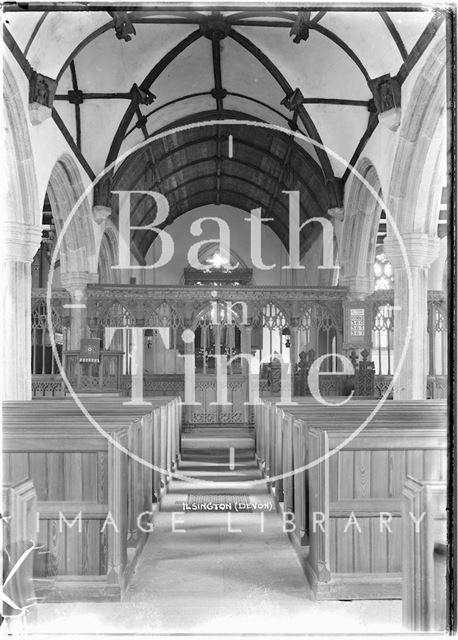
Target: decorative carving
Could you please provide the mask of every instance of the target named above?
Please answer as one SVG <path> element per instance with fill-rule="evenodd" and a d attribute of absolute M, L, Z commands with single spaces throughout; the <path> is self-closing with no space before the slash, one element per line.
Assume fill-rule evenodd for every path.
<path fill-rule="evenodd" d="M 264 304 L 268 301 L 284 306 L 285 302 L 301 303 L 306 301 L 313 302 L 321 301 L 344 300 L 347 294 L 346 288 L 338 287 L 279 287 L 228 287 L 221 291 L 221 296 L 228 301 L 245 301 L 256 304 Z M 194 301 L 209 303 L 214 299 L 209 287 L 193 287 L 177 285 L 163 286 L 159 289 L 153 285 L 137 286 L 134 291 L 130 285 L 115 284 L 111 285 L 97 284 L 90 284 L 87 289 L 88 295 L 94 299 L 111 300 L 115 298 L 119 301 L 129 303 L 129 301 L 150 299 L 173 301 Z"/>
<path fill-rule="evenodd" d="M 309 24 L 311 15 L 311 11 L 302 11 L 298 13 L 289 34 L 293 39 L 294 44 L 298 44 L 302 41 L 306 41 L 309 36 Z"/>
<path fill-rule="evenodd" d="M 145 127 L 147 123 L 147 117 L 144 115 L 140 116 L 135 124 L 135 127 L 141 129 Z"/>
<path fill-rule="evenodd" d="M 82 91 L 78 89 L 76 90 L 69 90 L 68 93 L 68 99 L 70 104 L 79 105 L 81 105 L 84 101 L 84 96 L 83 91 Z"/>
<path fill-rule="evenodd" d="M 297 110 L 300 105 L 302 105 L 305 99 L 300 89 L 296 88 L 292 93 L 288 95 L 282 100 L 280 104 L 288 109 L 288 110 L 293 111 Z"/>
<path fill-rule="evenodd" d="M 219 12 L 215 12 L 209 16 L 206 16 L 200 25 L 201 33 L 207 38 L 211 40 L 221 40 L 227 37 L 227 36 L 231 30 L 231 26 Z"/>
<path fill-rule="evenodd" d="M 57 81 L 33 70 L 29 82 L 29 109 L 30 119 L 33 125 L 39 124 L 51 116 L 53 102 L 57 86 Z"/>
<path fill-rule="evenodd" d="M 375 380 L 374 393 L 375 397 L 381 397 L 385 394 L 389 387 L 392 381 L 393 376 L 389 375 L 375 375 Z M 391 400 L 393 396 L 393 392 L 392 390 L 388 397 Z"/>
<path fill-rule="evenodd" d="M 135 82 L 130 91 L 131 99 L 138 103 L 144 105 L 151 105 L 156 99 L 158 97 L 148 90 L 140 88 Z"/>
<path fill-rule="evenodd" d="M 57 85 L 57 81 L 51 78 L 32 70 L 29 87 L 29 104 L 37 103 L 48 108 L 52 108 L 53 101 Z"/>
<path fill-rule="evenodd" d="M 342 220 L 343 218 L 344 190 L 344 186 L 341 178 L 334 177 L 326 180 L 326 185 L 328 196 L 328 214 L 335 218 Z"/>
<path fill-rule="evenodd" d="M 133 25 L 129 16 L 126 12 L 118 11 L 107 11 L 112 16 L 114 24 L 114 28 L 116 33 L 116 37 L 121 40 L 122 39 L 127 42 L 132 39 L 131 35 L 136 35 L 136 31 Z"/>
<path fill-rule="evenodd" d="M 104 207 L 111 208 L 111 198 L 112 180 L 110 175 L 106 174 L 95 184 L 93 191 L 93 199 L 94 209 L 99 206 Z"/>
<path fill-rule="evenodd" d="M 354 384 L 354 396 L 374 396 L 375 392 L 375 365 L 373 361 L 369 361 L 370 352 L 364 348 L 360 353 L 361 359 L 358 363 L 358 357 L 355 351 L 351 351 L 350 358 L 355 369 Z"/>
<path fill-rule="evenodd" d="M 311 366 L 315 358 L 315 351 L 310 348 L 307 352 L 303 351 L 299 354 L 299 361 L 296 365 L 296 370 L 294 379 L 295 383 L 294 396 L 307 396 L 311 394 L 308 385 L 308 374 Z"/>
<path fill-rule="evenodd" d="M 213 286 L 245 286 L 251 284 L 253 270 L 240 268 L 229 271 L 225 271 L 221 269 L 211 269 L 204 271 L 190 267 L 184 268 L 184 277 L 185 285 Z"/>
<path fill-rule="evenodd" d="M 214 88 L 210 91 L 212 96 L 215 100 L 222 99 L 226 98 L 227 94 L 227 90 L 223 88 L 217 89 L 219 88 Z"/>
<path fill-rule="evenodd" d="M 399 127 L 401 118 L 401 87 L 399 81 L 396 77 L 391 77 L 388 73 L 375 79 L 369 81 L 368 85 L 373 95 L 376 108 L 379 115 L 379 121 L 387 126 L 390 130 L 395 130 Z"/>
<path fill-rule="evenodd" d="M 43 375 L 32 376 L 32 397 L 64 397 L 64 386 L 62 378 L 58 375 Z"/>

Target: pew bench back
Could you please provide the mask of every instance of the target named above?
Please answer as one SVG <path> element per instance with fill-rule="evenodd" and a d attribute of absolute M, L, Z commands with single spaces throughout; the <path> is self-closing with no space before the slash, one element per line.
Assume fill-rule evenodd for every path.
<path fill-rule="evenodd" d="M 127 584 L 134 560 L 142 550 L 152 512 L 152 503 L 158 501 L 167 484 L 168 474 L 175 469 L 180 446 L 181 406 L 179 399 L 155 397 L 147 407 L 123 406 L 121 401 L 91 398 L 86 405 L 105 433 L 100 433 L 86 418 L 72 400 L 45 401 L 24 403 L 5 403 L 3 419 L 5 481 L 14 482 L 26 477 L 32 478 L 37 493 L 39 518 L 38 540 L 49 549 L 49 558 L 57 558 L 58 576 L 55 598 L 118 599 Z M 122 452 L 117 444 L 164 471 L 153 470 Z M 129 546 L 134 551 L 128 554 Z"/>

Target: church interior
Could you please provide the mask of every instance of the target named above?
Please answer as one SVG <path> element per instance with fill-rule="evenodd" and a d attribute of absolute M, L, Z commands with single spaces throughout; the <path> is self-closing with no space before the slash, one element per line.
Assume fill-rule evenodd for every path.
<path fill-rule="evenodd" d="M 296 634 L 442 632 L 449 629 L 451 597 L 449 419 L 452 401 L 448 382 L 453 258 L 452 11 L 423 5 L 346 8 L 333 1 L 314 8 L 237 2 L 206 5 L 140 2 L 135 5 L 5 3 L 3 7 L 3 133 L 4 198 L 1 249 L 4 315 L 1 347 L 3 426 L 3 624 L 14 633 L 219 634 L 223 633 Z"/>

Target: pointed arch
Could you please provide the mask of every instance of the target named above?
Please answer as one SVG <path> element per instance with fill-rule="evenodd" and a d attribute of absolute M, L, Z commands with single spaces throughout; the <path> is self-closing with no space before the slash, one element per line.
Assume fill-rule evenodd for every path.
<path fill-rule="evenodd" d="M 98 262 L 99 283 L 116 284 L 120 283 L 120 270 L 111 268 L 118 262 L 118 236 L 117 229 L 109 219 L 106 224 L 100 246 Z"/>
<path fill-rule="evenodd" d="M 8 210 L 14 213 L 14 222 L 29 225 L 41 225 L 41 219 L 38 192 L 38 187 L 26 114 L 18 85 L 8 62 L 3 60 L 3 86 L 5 142 L 5 154 L 7 174 L 7 188 L 6 197 Z"/>
<path fill-rule="evenodd" d="M 73 216 L 65 231 L 65 236 L 62 240 L 61 255 L 62 275 L 72 273 L 97 273 L 97 258 L 94 222 L 92 218 L 92 212 L 88 198 L 85 198 Z M 63 227 L 76 203 L 84 192 L 84 188 L 80 173 L 75 161 L 69 154 L 63 154 L 54 165 L 50 177 L 47 191 L 56 228 L 58 233 L 62 232 Z"/>
<path fill-rule="evenodd" d="M 374 284 L 373 266 L 375 259 L 377 234 L 382 208 L 372 193 L 356 175 L 352 174 L 341 237 L 339 285 L 348 287 L 356 297 L 364 297 L 373 291 Z M 356 170 L 382 199 L 381 183 L 376 169 L 371 160 L 365 157 L 358 162 Z"/>
<path fill-rule="evenodd" d="M 391 177 L 388 199 L 389 209 L 401 233 L 422 233 L 432 236 L 436 235 L 439 212 L 442 182 L 439 178 L 444 161 L 445 124 L 446 108 L 446 39 L 442 37 L 429 54 L 412 90 L 411 95 L 403 116 Z"/>

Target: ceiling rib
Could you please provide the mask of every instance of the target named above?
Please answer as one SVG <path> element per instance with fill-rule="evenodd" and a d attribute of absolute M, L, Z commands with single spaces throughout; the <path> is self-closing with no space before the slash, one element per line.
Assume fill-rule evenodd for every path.
<path fill-rule="evenodd" d="M 364 148 L 372 134 L 378 124 L 378 114 L 374 112 L 370 113 L 367 127 L 360 140 L 351 159 L 350 160 L 342 176 L 342 182 L 344 185 L 350 174 L 350 167 L 355 167 L 356 164 Z"/>
<path fill-rule="evenodd" d="M 233 30 L 228 35 L 244 48 L 257 58 L 260 63 L 265 67 L 278 83 L 287 96 L 294 92 L 291 86 L 280 71 L 264 53 L 246 37 Z M 322 141 L 316 128 L 311 118 L 302 104 L 298 110 L 299 116 L 310 138 L 322 145 Z M 329 180 L 334 180 L 334 176 L 331 164 L 326 152 L 317 145 L 315 149 L 325 175 Z"/>
<path fill-rule="evenodd" d="M 404 63 L 401 66 L 396 76 L 401 86 L 413 68 L 423 54 L 445 18 L 442 13 L 436 12 L 418 39 Z M 364 148 L 378 124 L 378 119 L 377 114 L 370 114 L 367 128 L 359 142 L 355 151 L 349 163 L 351 167 L 355 166 Z M 350 173 L 348 166 L 342 178 L 342 183 L 344 184 Z"/>
<path fill-rule="evenodd" d="M 223 108 L 223 91 L 222 78 L 221 59 L 221 55 L 220 40 L 214 37 L 211 42 L 212 42 L 212 56 L 214 80 L 214 92 L 213 92 L 216 103 L 217 110 L 222 112 Z"/>
<path fill-rule="evenodd" d="M 64 138 L 73 152 L 90 179 L 92 181 L 96 180 L 96 176 L 83 154 L 76 144 L 73 138 L 57 112 L 53 107 L 52 112 L 52 118 L 55 123 L 61 132 Z"/>
<path fill-rule="evenodd" d="M 439 28 L 445 19 L 443 12 L 435 12 L 435 13 L 415 44 L 409 54 L 406 60 L 400 68 L 396 76 L 401 85 L 402 85 L 415 65 L 423 54 Z"/>
<path fill-rule="evenodd" d="M 315 192 L 311 190 L 308 184 L 304 182 L 302 176 L 294 171 L 291 166 L 291 172 L 296 176 L 294 181 L 298 181 L 304 189 L 309 199 L 309 206 L 317 216 L 321 216 L 323 207 L 317 200 Z M 245 159 L 225 158 L 224 164 L 231 163 L 240 164 L 252 171 L 256 171 L 267 178 L 269 181 L 274 182 L 276 178 L 273 174 L 269 174 L 260 167 L 253 164 Z M 188 169 L 210 161 L 216 161 L 216 157 L 212 156 L 207 158 L 201 158 L 187 163 L 185 168 Z M 156 181 L 156 185 L 161 181 L 165 182 L 178 172 L 182 172 L 185 167 L 177 167 L 167 174 L 163 174 L 160 181 Z M 141 176 L 140 172 L 129 184 L 130 190 L 133 190 L 137 184 L 138 180 Z M 280 160 L 275 156 L 269 156 L 276 161 L 280 165 Z M 235 175 L 225 171 L 223 176 Z M 253 145 L 245 142 L 245 145 L 252 149 Z M 240 140 L 236 145 L 243 146 Z M 155 161 L 160 163 L 160 158 Z"/>
<path fill-rule="evenodd" d="M 162 162 L 170 158 L 177 153 L 180 153 L 194 146 L 216 141 L 216 137 L 212 135 L 204 138 L 194 139 L 175 147 L 156 159 L 158 163 Z M 248 149 L 256 151 L 265 155 L 268 154 L 271 159 L 273 159 L 276 164 L 281 165 L 282 159 L 278 156 L 268 152 L 265 148 L 258 145 L 251 140 L 234 138 L 234 145 L 238 148 L 248 147 Z M 320 173 L 320 168 L 310 156 L 298 145 L 296 149 L 307 168 L 315 173 Z M 304 180 L 302 175 L 291 167 L 291 172 L 295 175 L 297 180 L 301 183 L 320 209 L 320 211 L 322 207 L 315 198 L 315 194 Z M 135 176 L 130 186 L 133 187 L 141 176 L 141 171 Z M 255 170 L 262 170 L 262 169 L 244 161 L 245 164 Z M 162 176 L 163 180 L 172 176 L 175 170 L 167 175 Z M 122 166 L 117 172 L 117 177 L 123 173 Z M 231 161 L 235 162 L 239 159 L 231 158 L 233 159 L 225 158 L 225 161 Z M 114 185 L 118 183 L 115 175 Z M 199 163 L 205 161 L 205 159 L 199 159 Z M 272 174 L 271 179 L 276 179 Z M 130 163 L 130 158 L 126 162 Z M 172 128 L 175 128 L 175 122 Z"/>
<path fill-rule="evenodd" d="M 360 70 L 367 82 L 371 79 L 365 67 L 359 58 L 354 52 L 344 41 L 331 31 L 324 27 L 320 24 L 312 21 L 308 24 L 309 28 L 317 31 L 323 35 L 327 37 L 343 50 L 352 60 Z"/>
<path fill-rule="evenodd" d="M 419 59 L 434 36 L 444 19 L 444 14 L 440 12 L 436 12 L 399 70 L 398 75 L 398 80 L 402 83 Z M 112 27 L 112 19 L 107 22 L 108 23 L 91 34 L 81 43 L 75 49 L 65 62 L 57 78 L 59 78 L 75 57 L 83 48 L 98 36 Z M 354 54 L 349 47 L 334 34 L 317 23 L 318 13 L 310 24 L 310 28 L 314 28 L 343 48 L 358 66 L 364 74 L 362 63 L 358 64 L 353 56 Z M 367 130 L 363 135 L 352 158 L 352 162 L 356 160 L 377 124 L 376 119 L 370 116 Z M 73 148 L 77 146 L 56 111 L 53 109 L 53 119 L 59 127 L 67 141 Z M 91 175 L 92 171 L 80 151 L 77 155 L 88 174 Z M 14 54 L 14 41 L 8 40 L 8 29 L 4 28 L 6 43 Z M 284 13 L 282 17 L 289 21 L 295 19 L 295 14 L 292 14 L 286 18 Z M 25 59 L 24 73 L 27 73 L 30 68 L 29 64 Z M 32 42 L 33 38 L 31 37 L 26 47 L 27 52 Z M 253 22 L 246 22 L 246 26 L 253 26 Z M 139 21 L 145 21 L 149 18 L 139 18 Z M 199 14 L 194 14 L 197 16 L 196 21 L 200 20 Z M 192 36 L 200 33 L 199 31 L 189 35 Z M 290 26 L 286 21 L 283 26 Z M 192 24 L 192 18 L 188 20 Z M 75 153 L 80 150 L 76 148 Z M 169 19 L 165 18 L 164 23 Z M 150 18 L 151 22 L 155 18 Z M 269 26 L 276 26 L 272 24 Z M 392 32 L 393 39 L 395 39 Z M 179 47 L 181 43 L 176 46 Z M 36 25 L 35 29 L 38 30 Z M 397 45 L 399 49 L 398 41 Z"/>
<path fill-rule="evenodd" d="M 296 18 L 296 13 L 280 12 L 267 13 L 264 11 L 259 11 L 247 12 L 245 11 L 232 14 L 227 17 L 228 22 L 232 24 L 235 21 L 247 18 L 272 17 L 279 18 L 283 18 L 290 21 L 294 21 Z"/>
<path fill-rule="evenodd" d="M 271 200 L 269 207 L 269 212 L 272 210 L 274 202 L 278 197 L 278 185 L 281 178 L 265 172 L 261 167 L 257 167 L 243 159 L 227 159 L 223 162 L 232 162 L 235 164 L 240 164 L 256 171 L 267 178 L 270 183 L 276 183 L 276 188 L 274 191 L 273 201 Z M 226 177 L 242 180 L 246 183 L 263 192 L 271 198 L 273 194 L 264 188 L 259 184 L 235 174 L 227 172 L 222 172 L 220 176 L 222 181 Z M 159 186 L 161 182 L 165 182 L 175 174 L 183 172 L 190 168 L 191 164 L 185 164 L 187 165 L 175 167 L 173 171 L 162 176 L 157 172 L 155 187 Z M 316 195 L 305 182 L 303 183 L 310 199 L 309 206 L 318 216 L 322 214 L 322 209 L 316 198 Z M 197 180 L 204 179 L 208 179 L 209 175 L 201 175 L 182 182 L 179 186 L 182 188 Z M 205 162 L 213 161 L 216 163 L 218 157 L 212 156 L 194 162 L 192 165 L 194 167 Z M 134 191 L 143 172 L 129 183 L 129 189 Z M 301 203 L 301 210 L 305 217 L 307 217 L 307 211 Z M 134 216 L 137 209 L 140 205 L 140 201 L 133 209 L 132 214 Z M 171 189 L 163 193 L 166 197 L 174 190 Z M 218 198 L 218 184 L 216 187 L 217 200 Z M 160 161 L 159 158 L 156 161 L 157 165 Z M 286 210 L 286 206 L 282 207 Z"/>
<path fill-rule="evenodd" d="M 380 16 L 387 27 L 397 47 L 404 63 L 407 58 L 408 54 L 403 41 L 396 27 L 390 17 L 386 11 L 379 11 Z"/>
<path fill-rule="evenodd" d="M 272 194 L 266 217 L 269 217 L 272 211 L 274 204 L 278 197 L 278 193 L 281 185 L 283 181 L 286 168 L 288 164 L 291 153 L 294 140 L 293 134 L 291 135 L 288 141 L 288 143 L 283 160 L 281 164 L 280 171 L 276 183 L 273 194 Z"/>
<path fill-rule="evenodd" d="M 81 119 L 80 104 L 77 102 L 75 102 L 75 118 L 76 140 L 76 144 L 81 151 Z M 70 69 L 72 82 L 73 92 L 79 92 L 76 70 L 75 63 L 73 60 L 70 65 Z"/>
<path fill-rule="evenodd" d="M 312 22 L 318 22 L 326 15 L 327 11 L 319 11 L 314 17 L 311 21 Z"/>
<path fill-rule="evenodd" d="M 167 102 L 153 110 L 148 113 L 144 114 L 147 119 L 151 116 L 156 114 L 163 109 L 169 106 L 171 106 L 185 100 L 190 99 L 197 97 L 207 96 L 211 96 L 211 92 L 208 91 L 204 92 L 198 92 L 186 95 L 172 100 Z M 126 132 L 124 139 L 128 137 L 135 129 L 135 126 Z"/>
<path fill-rule="evenodd" d="M 235 174 L 231 171 L 223 170 L 221 173 L 221 183 L 217 187 L 219 191 L 218 200 L 221 203 L 223 193 L 228 190 L 224 183 L 225 179 L 234 180 L 262 192 L 270 199 L 272 195 L 272 189 L 266 189 L 260 185 L 266 181 L 261 178 L 261 184 L 254 183 L 240 175 Z M 313 217 L 322 215 L 323 210 L 316 199 L 316 196 L 307 184 L 304 184 L 307 190 L 309 200 L 302 201 L 301 210 L 303 218 Z M 194 146 L 208 142 L 216 143 L 216 136 L 212 136 L 203 140 L 198 138 L 176 146 L 155 160 L 157 164 L 166 158 L 169 158 L 178 152 L 182 157 L 184 149 L 190 149 Z M 175 174 L 180 174 L 202 163 L 215 162 L 217 158 L 213 155 L 208 157 L 202 158 L 198 161 L 193 161 L 188 165 L 186 158 L 182 160 L 183 165 L 174 167 L 168 174 L 162 174 L 161 179 L 158 184 L 162 183 Z M 272 155 L 265 147 L 247 142 L 245 138 L 236 141 L 237 148 L 254 148 L 261 153 L 269 155 L 277 164 L 281 165 L 282 158 L 277 155 Z M 249 168 L 262 173 L 271 185 L 278 184 L 278 175 L 264 172 L 260 166 L 252 165 Z M 128 188 L 134 190 L 144 170 L 138 172 L 137 177 L 132 180 L 132 171 L 125 164 L 124 169 L 119 170 L 118 175 L 123 173 L 128 169 L 130 178 Z M 192 184 L 209 179 L 209 175 L 203 175 L 193 176 L 189 179 L 184 181 L 180 184 L 180 188 L 187 187 Z M 239 157 L 230 159 L 224 157 L 224 163 L 229 163 L 240 164 L 245 167 L 248 163 L 241 155 Z M 275 229 L 281 229 L 286 235 L 280 239 L 285 243 L 287 242 L 287 229 L 282 222 L 276 219 Z M 287 220 L 288 214 L 287 206 L 278 200 L 276 204 L 277 209 L 280 208 L 285 213 L 284 220 Z M 175 201 L 172 206 L 176 208 L 180 201 L 187 201 L 195 195 L 189 193 L 186 197 Z M 212 196 L 211 202 L 215 202 L 218 198 L 215 189 L 211 190 Z M 133 215 L 135 219 L 140 204 L 140 200 L 134 208 Z M 260 202 L 256 198 L 252 201 L 266 207 L 270 205 Z M 167 195 L 176 189 L 173 187 L 163 194 Z M 304 153 L 301 147 L 297 146 L 297 150 L 301 155 Z M 239 191 L 239 196 L 245 197 L 249 194 Z M 274 194 L 278 197 L 278 185 Z M 143 224 L 145 217 L 143 215 L 140 224 Z M 289 145 L 293 141 L 290 135 Z M 210 203 L 209 196 L 207 196 L 207 203 Z M 117 181 L 117 188 L 119 188 L 119 181 Z M 271 202 L 270 207 L 273 208 L 273 203 Z M 195 152 L 190 155 L 195 157 Z M 317 166 L 316 170 L 320 171 Z"/>
<path fill-rule="evenodd" d="M 45 11 L 40 17 L 37 22 L 27 43 L 24 50 L 24 55 L 27 56 L 29 50 L 41 26 L 46 18 L 49 14 L 49 11 Z"/>
<path fill-rule="evenodd" d="M 261 12 L 238 12 L 226 18 L 232 25 L 247 26 L 281 27 L 290 28 L 290 21 L 294 22 L 296 13 L 278 12 L 271 13 Z M 131 22 L 139 24 L 143 23 L 172 24 L 176 23 L 183 24 L 200 24 L 204 16 L 195 11 L 191 14 L 179 13 L 173 11 L 173 15 L 181 15 L 183 18 L 155 18 L 151 16 L 144 17 L 136 16 L 134 11 L 128 13 Z M 323 35 L 329 38 L 346 52 L 365 75 L 366 81 L 369 77 L 364 66 L 354 52 L 335 34 L 318 23 L 328 11 L 320 11 L 308 24 L 309 28 L 317 30 Z M 72 51 L 63 64 L 56 78 L 58 82 L 72 60 L 89 44 L 95 39 L 113 27 L 113 20 L 108 20 L 106 24 L 100 27 L 90 34 Z M 246 20 L 251 17 L 270 17 L 283 18 L 283 22 L 265 20 L 264 24 L 259 21 Z M 397 46 L 401 46 L 402 39 L 399 40 L 393 31 L 391 34 Z M 9 6 L 5 5 L 4 9 L 11 10 Z M 239 24 L 240 19 L 248 21 Z M 156 13 L 159 17 L 162 13 Z M 188 17 L 192 14 L 196 17 Z"/>
<path fill-rule="evenodd" d="M 153 68 L 147 75 L 140 85 L 140 89 L 148 90 L 154 81 L 171 63 L 174 59 L 182 53 L 185 49 L 202 36 L 202 31 L 198 29 L 187 36 L 171 49 Z M 117 157 L 128 126 L 134 114 L 135 106 L 133 102 L 131 102 L 124 115 L 113 139 L 107 158 L 105 166 L 109 166 Z"/>

